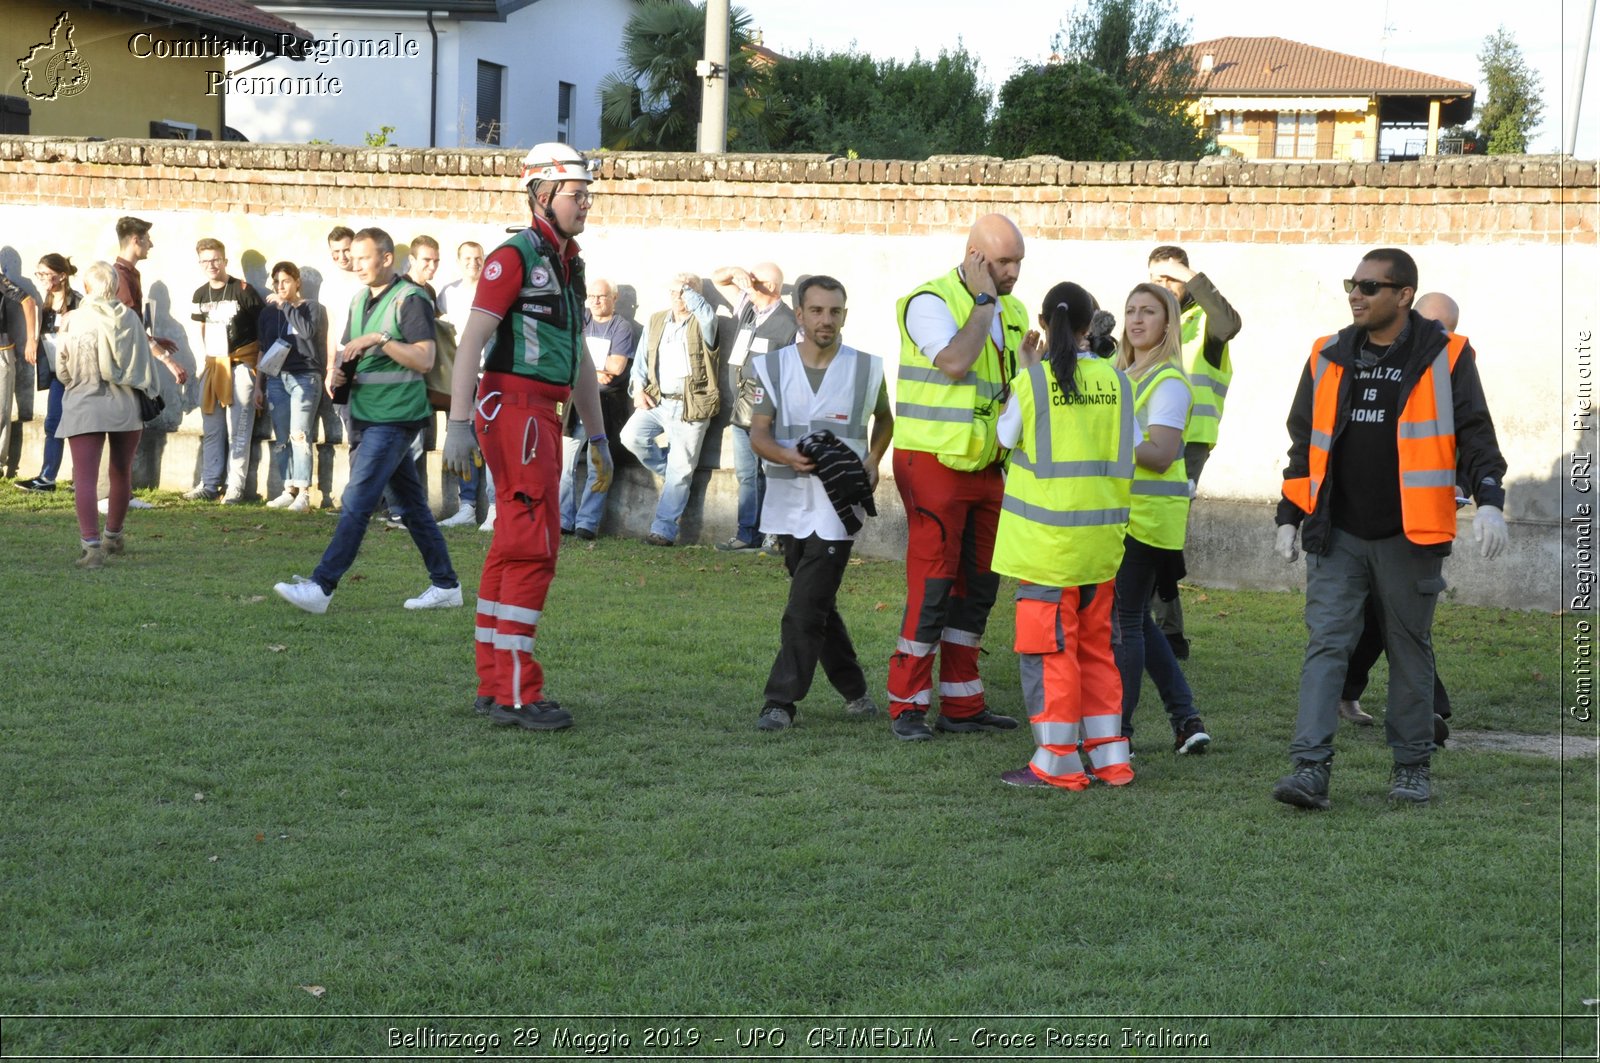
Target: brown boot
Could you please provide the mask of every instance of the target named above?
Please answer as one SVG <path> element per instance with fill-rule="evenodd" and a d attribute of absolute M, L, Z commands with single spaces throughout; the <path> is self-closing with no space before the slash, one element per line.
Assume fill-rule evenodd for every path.
<path fill-rule="evenodd" d="M 122 556 L 125 552 L 125 537 L 123 531 L 113 532 L 107 530 L 103 536 L 103 546 L 106 556 Z"/>
<path fill-rule="evenodd" d="M 89 543 L 85 541 L 82 545 L 82 554 L 75 563 L 77 567 L 87 570 L 96 570 L 101 568 L 105 565 L 106 551 L 100 542 Z"/>
<path fill-rule="evenodd" d="M 1371 726 L 1375 722 L 1374 717 L 1362 710 L 1359 701 L 1340 700 L 1338 704 L 1338 714 L 1341 719 L 1362 726 Z"/>

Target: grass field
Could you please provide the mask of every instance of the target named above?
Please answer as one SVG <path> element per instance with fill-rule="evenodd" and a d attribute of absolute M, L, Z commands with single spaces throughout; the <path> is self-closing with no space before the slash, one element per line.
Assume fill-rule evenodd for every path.
<path fill-rule="evenodd" d="M 406 533 L 375 529 L 325 617 L 300 614 L 272 595 L 271 583 L 315 566 L 334 517 L 178 502 L 130 515 L 128 554 L 97 573 L 78 572 L 69 494 L 36 500 L 0 484 L 6 643 L 0 753 L 0 1007 L 3 1056 L 473 1056 L 449 1036 L 475 1037 L 487 1054 L 556 1057 L 800 1056 L 1593 1058 L 1596 1048 L 1596 764 L 1451 748 L 1436 755 L 1433 807 L 1389 808 L 1382 727 L 1341 732 L 1331 813 L 1303 814 L 1269 800 L 1289 739 L 1303 634 L 1298 596 L 1187 590 L 1191 682 L 1216 744 L 1205 758 L 1173 758 L 1153 690 L 1145 689 L 1133 787 L 1072 793 L 1006 788 L 996 778 L 1032 754 L 1027 732 L 895 743 L 884 720 L 852 722 L 820 677 L 791 732 L 753 730 L 786 589 L 780 562 L 612 539 L 566 545 L 538 639 L 551 693 L 577 716 L 573 730 L 541 735 L 497 729 L 472 714 L 471 611 L 405 612 L 427 577 Z M 1445 605 L 1436 626 L 1437 657 L 1457 705 L 1456 727 L 1543 734 L 1560 731 L 1560 622 L 1551 617 Z M 853 564 L 840 605 L 877 691 L 898 626 L 903 574 L 897 563 Z M 985 680 L 998 710 L 1019 706 L 1008 585 L 988 634 Z M 446 531 L 466 591 L 474 590 L 488 537 L 468 529 Z"/>

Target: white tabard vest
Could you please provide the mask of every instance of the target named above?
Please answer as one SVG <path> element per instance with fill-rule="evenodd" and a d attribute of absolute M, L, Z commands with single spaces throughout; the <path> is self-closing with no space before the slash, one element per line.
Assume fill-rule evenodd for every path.
<path fill-rule="evenodd" d="M 868 425 L 883 382 L 883 366 L 880 358 L 843 345 L 826 371 L 821 387 L 814 394 L 796 346 L 792 345 L 750 360 L 763 388 L 776 407 L 771 430 L 779 446 L 792 447 L 809 432 L 828 429 L 864 460 L 868 450 Z M 796 473 L 791 467 L 763 460 L 767 481 L 761 516 L 761 532 L 804 538 L 814 534 L 825 540 L 843 541 L 854 538 L 845 529 L 818 478 Z"/>

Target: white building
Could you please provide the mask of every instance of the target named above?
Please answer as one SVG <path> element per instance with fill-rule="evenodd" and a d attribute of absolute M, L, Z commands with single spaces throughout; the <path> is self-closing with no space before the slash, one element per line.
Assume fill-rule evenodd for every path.
<path fill-rule="evenodd" d="M 622 31 L 638 0 L 348 0 L 294 3 L 266 0 L 256 5 L 313 33 L 318 43 L 298 61 L 280 58 L 260 62 L 247 55 L 228 58 L 227 124 L 251 141 L 361 145 L 388 125 L 387 144 L 408 147 L 526 147 L 542 141 L 563 141 L 585 150 L 600 146 L 599 83 L 620 67 Z"/>

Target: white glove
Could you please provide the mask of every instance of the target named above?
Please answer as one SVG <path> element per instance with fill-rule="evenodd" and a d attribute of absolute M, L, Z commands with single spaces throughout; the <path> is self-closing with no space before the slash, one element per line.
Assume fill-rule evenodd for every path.
<path fill-rule="evenodd" d="M 1197 484 L 1195 480 L 1191 478 L 1187 480 L 1188 493 L 1188 497 L 1192 500 L 1197 497 Z"/>
<path fill-rule="evenodd" d="M 1480 553 L 1483 558 L 1490 559 L 1496 558 L 1509 543 L 1509 535 L 1507 526 L 1500 508 L 1492 506 L 1479 506 L 1474 517 L 1474 538 L 1480 545 Z"/>
<path fill-rule="evenodd" d="M 1290 563 L 1297 561 L 1300 555 L 1296 542 L 1296 534 L 1297 530 L 1293 524 L 1282 524 L 1277 527 L 1275 551 L 1285 562 Z"/>
<path fill-rule="evenodd" d="M 612 458 L 607 438 L 603 433 L 589 438 L 587 455 L 589 466 L 593 470 L 594 480 L 593 493 L 600 494 L 607 492 L 612 482 L 614 470 Z"/>
<path fill-rule="evenodd" d="M 463 480 L 471 480 L 476 456 L 480 465 L 481 459 L 471 420 L 448 419 L 445 440 L 441 461 L 444 469 L 455 474 Z"/>

